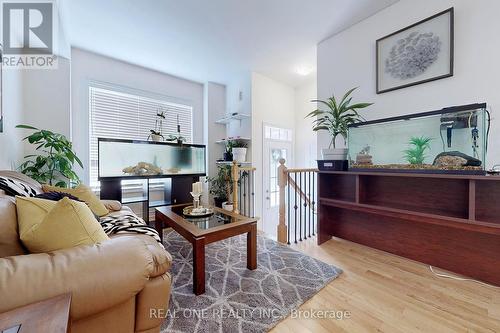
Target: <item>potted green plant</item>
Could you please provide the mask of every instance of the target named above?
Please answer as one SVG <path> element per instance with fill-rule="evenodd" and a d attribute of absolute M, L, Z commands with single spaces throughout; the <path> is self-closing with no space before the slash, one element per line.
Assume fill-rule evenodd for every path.
<path fill-rule="evenodd" d="M 247 145 L 248 144 L 241 140 L 234 140 L 232 144 L 232 159 L 233 161 L 242 162 L 246 162 Z"/>
<path fill-rule="evenodd" d="M 209 185 L 209 193 L 213 196 L 216 208 L 217 207 L 223 208 L 223 203 L 226 203 L 231 200 L 232 187 L 231 178 L 231 166 L 227 165 L 223 165 L 218 167 L 218 171 L 216 177 L 207 177 L 206 180 Z"/>
<path fill-rule="evenodd" d="M 16 128 L 31 130 L 35 132 L 22 139 L 35 146 L 35 153 L 25 156 L 25 161 L 21 164 L 19 168 L 21 172 L 41 183 L 46 183 L 60 187 L 68 187 L 71 185 L 80 183 L 80 179 L 73 169 L 75 162 L 83 169 L 83 164 L 73 150 L 72 144 L 64 135 L 26 125 L 17 125 Z"/>
<path fill-rule="evenodd" d="M 209 185 L 209 193 L 213 196 L 214 200 L 215 206 L 231 211 L 233 210 L 232 193 L 233 195 L 232 169 L 230 165 L 219 165 L 217 175 L 214 177 L 207 177 L 206 181 Z M 242 186 L 241 185 L 249 175 L 249 174 L 246 170 L 240 174 L 240 178 L 238 181 L 238 186 Z"/>
<path fill-rule="evenodd" d="M 233 159 L 232 150 L 233 144 L 233 140 L 227 140 L 225 144 L 225 150 L 223 155 L 224 161 L 232 161 Z"/>
<path fill-rule="evenodd" d="M 322 149 L 322 156 L 323 160 L 343 161 L 347 160 L 347 148 L 336 148 L 336 137 L 341 136 L 344 140 L 344 145 L 346 145 L 348 130 L 349 126 L 353 124 L 365 120 L 358 112 L 359 109 L 366 108 L 374 103 L 352 103 L 351 93 L 358 87 L 356 87 L 347 91 L 339 102 L 333 95 L 326 100 L 312 100 L 312 102 L 319 103 L 318 108 L 307 115 L 306 117 L 314 118 L 313 123 L 313 131 L 327 131 L 331 137 L 330 143 L 328 149 Z"/>

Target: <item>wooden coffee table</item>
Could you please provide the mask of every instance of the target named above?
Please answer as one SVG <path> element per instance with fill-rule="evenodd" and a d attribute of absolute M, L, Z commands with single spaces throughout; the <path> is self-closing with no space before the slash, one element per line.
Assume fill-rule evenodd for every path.
<path fill-rule="evenodd" d="M 185 218 L 182 213 L 184 207 L 190 206 L 185 204 L 173 206 L 157 208 L 155 214 L 155 228 L 163 238 L 162 231 L 164 227 L 171 227 L 193 245 L 193 292 L 197 295 L 205 293 L 205 245 L 241 234 L 247 233 L 247 269 L 254 270 L 257 266 L 257 219 L 243 216 L 218 208 L 213 208 L 215 212 L 211 217 L 205 218 Z"/>

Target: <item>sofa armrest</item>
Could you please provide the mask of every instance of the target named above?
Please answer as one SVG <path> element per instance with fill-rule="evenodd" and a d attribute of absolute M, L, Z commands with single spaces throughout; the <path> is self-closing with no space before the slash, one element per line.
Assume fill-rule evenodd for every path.
<path fill-rule="evenodd" d="M 113 200 L 100 200 L 101 202 L 110 212 L 115 211 L 119 211 L 122 209 L 122 205 L 119 201 Z"/>
<path fill-rule="evenodd" d="M 152 273 L 156 273 L 154 259 L 146 244 L 141 238 L 131 236 L 112 239 L 96 245 L 82 246 L 46 253 L 15 256 L 0 259 L 0 313 L 15 308 L 68 292 L 72 293 L 72 303 L 70 313 L 72 319 L 80 319 L 107 309 L 123 302 L 133 297 L 144 288 Z"/>

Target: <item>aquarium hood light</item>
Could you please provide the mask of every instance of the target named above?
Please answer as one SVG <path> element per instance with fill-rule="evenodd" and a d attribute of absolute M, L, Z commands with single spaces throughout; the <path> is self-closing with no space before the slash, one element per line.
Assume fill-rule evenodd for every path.
<path fill-rule="evenodd" d="M 362 122 L 356 123 L 349 125 L 349 127 L 356 127 L 374 124 L 403 120 L 409 120 L 415 118 L 425 117 L 430 116 L 441 114 L 452 113 L 463 111 L 469 111 L 481 109 L 486 109 L 487 105 L 486 103 L 474 103 L 476 104 L 471 104 L 456 106 L 448 107 L 438 110 L 419 113 L 379 119 Z"/>

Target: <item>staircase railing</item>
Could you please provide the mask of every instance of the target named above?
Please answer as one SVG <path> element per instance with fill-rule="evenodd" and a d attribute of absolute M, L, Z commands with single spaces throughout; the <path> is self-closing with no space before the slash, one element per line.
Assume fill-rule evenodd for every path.
<path fill-rule="evenodd" d="M 285 159 L 280 159 L 279 163 L 278 172 L 279 177 L 278 181 L 279 189 L 279 222 L 277 230 L 278 242 L 290 244 L 292 241 L 296 243 L 316 235 L 315 234 L 317 229 L 317 203 L 316 199 L 317 181 L 317 168 L 287 168 L 285 165 Z"/>
<path fill-rule="evenodd" d="M 246 216 L 255 217 L 255 174 L 256 168 L 252 167 L 242 167 L 234 160 L 231 166 L 231 176 L 233 184 L 232 203 L 233 201 L 233 212 Z"/>

